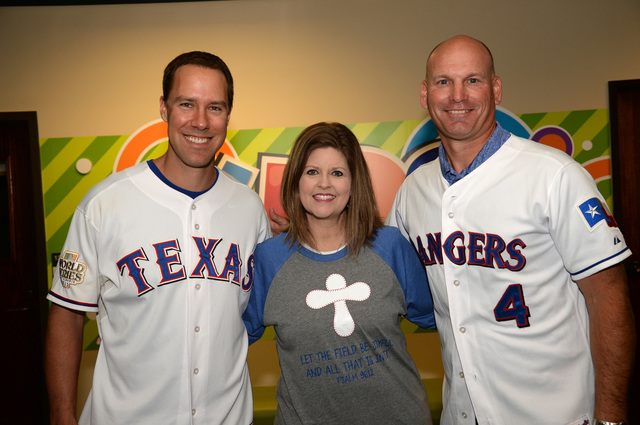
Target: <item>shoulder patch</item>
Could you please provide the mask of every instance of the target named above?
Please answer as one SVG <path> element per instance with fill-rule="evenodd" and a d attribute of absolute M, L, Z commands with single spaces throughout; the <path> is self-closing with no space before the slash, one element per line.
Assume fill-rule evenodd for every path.
<path fill-rule="evenodd" d="M 65 251 L 60 257 L 58 261 L 57 270 L 60 276 L 61 282 L 63 287 L 68 288 L 72 285 L 80 284 L 84 281 L 85 273 L 87 268 L 85 263 L 78 261 L 79 257 L 79 254 L 71 251 Z"/>
<path fill-rule="evenodd" d="M 604 222 L 610 227 L 618 227 L 613 217 L 610 213 L 607 206 L 597 197 L 593 197 L 576 206 L 590 231 L 592 230 Z"/>

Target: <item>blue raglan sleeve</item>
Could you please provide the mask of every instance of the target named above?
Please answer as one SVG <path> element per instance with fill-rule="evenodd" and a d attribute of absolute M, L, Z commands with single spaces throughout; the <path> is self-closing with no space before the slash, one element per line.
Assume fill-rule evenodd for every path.
<path fill-rule="evenodd" d="M 263 334 L 265 329 L 264 320 L 264 307 L 269 287 L 271 282 L 266 279 L 266 261 L 268 261 L 265 250 L 264 243 L 260 243 L 256 248 L 253 255 L 254 259 L 254 280 L 248 304 L 242 316 L 247 332 L 250 345 L 260 339 Z"/>
<path fill-rule="evenodd" d="M 290 250 L 287 248 L 288 244 L 284 241 L 285 233 L 284 233 L 258 244 L 254 252 L 254 280 L 248 304 L 242 317 L 248 334 L 250 344 L 254 343 L 262 337 L 266 327 L 264 323 L 264 314 L 265 306 L 270 286 L 276 274 L 290 254 Z"/>
<path fill-rule="evenodd" d="M 411 243 L 406 240 L 398 229 L 394 227 L 385 227 L 379 230 L 379 234 L 375 244 L 382 249 L 385 254 L 380 253 L 385 260 L 394 271 L 405 296 L 407 311 L 406 318 L 415 324 L 423 328 L 436 329 L 432 297 L 429 286 L 425 269 L 421 262 L 417 253 Z"/>

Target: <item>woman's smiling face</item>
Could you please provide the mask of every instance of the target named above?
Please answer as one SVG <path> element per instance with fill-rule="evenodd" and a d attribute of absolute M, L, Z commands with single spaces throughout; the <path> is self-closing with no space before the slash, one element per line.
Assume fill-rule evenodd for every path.
<path fill-rule="evenodd" d="M 299 182 L 299 189 L 300 199 L 310 223 L 315 220 L 328 220 L 337 222 L 341 220 L 351 194 L 351 184 L 352 180 L 350 171 L 344 155 L 334 148 L 326 147 L 313 150 L 309 156 Z"/>

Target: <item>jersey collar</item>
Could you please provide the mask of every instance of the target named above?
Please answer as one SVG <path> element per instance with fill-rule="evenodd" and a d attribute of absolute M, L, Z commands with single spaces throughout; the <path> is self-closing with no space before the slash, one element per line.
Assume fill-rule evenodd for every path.
<path fill-rule="evenodd" d="M 496 153 L 511 135 L 510 133 L 502 128 L 499 123 L 496 123 L 496 128 L 487 142 L 468 167 L 463 170 L 459 173 L 453 169 L 447 159 L 443 145 L 441 142 L 439 149 L 439 156 L 441 172 L 446 181 L 451 185 L 463 178 L 477 168 L 495 153 Z"/>

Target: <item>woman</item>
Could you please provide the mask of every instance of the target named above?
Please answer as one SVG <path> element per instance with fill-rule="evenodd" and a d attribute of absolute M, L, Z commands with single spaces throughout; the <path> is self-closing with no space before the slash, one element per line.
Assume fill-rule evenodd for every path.
<path fill-rule="evenodd" d="M 377 207 L 367 166 L 357 138 L 346 126 L 336 123 L 318 123 L 307 128 L 296 139 L 284 172 L 281 193 L 283 207 L 290 220 L 288 231 L 258 245 L 255 251 L 254 285 L 244 318 L 251 343 L 260 338 L 266 326 L 274 326 L 281 371 L 277 392 L 276 424 L 432 424 L 425 391 L 414 363 L 407 351 L 400 323 L 403 316 L 422 327 L 435 328 L 432 302 L 424 268 L 410 243 L 394 228 L 383 226 Z"/>

